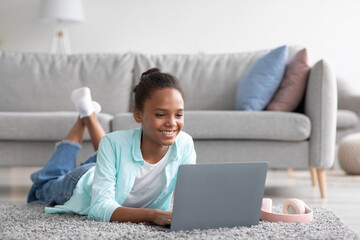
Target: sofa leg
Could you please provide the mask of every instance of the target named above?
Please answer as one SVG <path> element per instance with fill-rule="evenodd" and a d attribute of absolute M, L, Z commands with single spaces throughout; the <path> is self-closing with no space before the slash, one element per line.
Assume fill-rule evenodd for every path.
<path fill-rule="evenodd" d="M 326 174 L 325 169 L 321 168 L 318 168 L 317 171 L 317 173 L 319 185 L 321 196 L 321 198 L 326 198 Z"/>
<path fill-rule="evenodd" d="M 312 184 L 312 186 L 316 186 L 317 182 L 317 172 L 315 168 L 310 168 L 310 172 Z"/>

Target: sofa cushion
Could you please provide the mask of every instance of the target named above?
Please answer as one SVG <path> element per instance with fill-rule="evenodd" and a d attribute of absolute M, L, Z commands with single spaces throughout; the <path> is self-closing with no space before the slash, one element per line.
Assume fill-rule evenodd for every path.
<path fill-rule="evenodd" d="M 257 59 L 267 51 L 255 51 L 242 53 L 230 54 L 163 54 L 164 55 L 137 54 L 134 72 L 136 84 L 139 80 L 142 73 L 152 67 L 158 67 L 164 72 L 170 73 L 179 78 L 183 83 L 185 91 L 185 110 L 235 110 L 235 104 L 236 89 L 239 82 L 250 65 Z M 299 50 L 300 46 L 292 46 L 289 50 L 289 56 Z"/>
<path fill-rule="evenodd" d="M 264 109 L 274 95 L 280 84 L 284 74 L 288 52 L 287 46 L 282 46 L 271 51 L 262 56 L 253 63 L 249 68 L 246 73 L 240 81 L 237 88 L 235 107 L 236 110 L 256 111 L 260 111 Z"/>
<path fill-rule="evenodd" d="M 309 73 L 311 68 L 309 64 L 307 50 L 303 49 L 294 55 L 289 62 L 286 67 L 285 73 L 279 88 L 266 108 L 266 110 L 277 111 L 293 111 L 297 108 L 301 101 L 304 95 L 308 78 Z"/>
<path fill-rule="evenodd" d="M 139 124 L 135 121 L 132 113 L 122 113 L 115 115 L 111 123 L 111 127 L 112 131 L 123 130 L 127 130 L 141 127 L 141 124 Z"/>
<path fill-rule="evenodd" d="M 349 110 L 339 109 L 337 112 L 337 129 L 343 129 L 352 128 L 358 125 L 359 121 L 359 119 L 358 115 L 354 112 Z"/>
<path fill-rule="evenodd" d="M 309 118 L 302 114 L 297 113 L 265 111 L 261 112 L 229 111 L 185 111 L 185 125 L 183 130 L 191 135 L 195 140 L 230 139 L 266 140 L 293 141 L 302 141 L 310 137 L 311 126 Z M 140 127 L 135 121 L 131 113 L 123 113 L 115 116 L 112 122 L 112 127 L 113 131 L 120 130 L 125 130 Z"/>
<path fill-rule="evenodd" d="M 24 112 L 27 111 L 33 112 L 52 111 L 74 111 L 74 107 L 70 99 L 71 91 L 79 87 L 87 86 L 91 89 L 92 97 L 102 105 L 102 111 L 111 114 L 128 111 L 131 105 L 130 101 L 133 82 L 134 54 L 86 54 L 62 55 L 22 53 L 0 52 L 0 74 L 1 78 L 0 99 L 0 111 Z"/>
<path fill-rule="evenodd" d="M 56 141 L 64 139 L 78 117 L 78 113 L 74 112 L 0 112 L 0 140 L 45 141 L 43 140 Z M 100 123 L 106 132 L 110 132 L 110 123 L 114 116 L 103 113 L 99 113 L 98 118 Z M 84 139 L 88 140 L 90 139 L 88 133 L 86 133 Z"/>

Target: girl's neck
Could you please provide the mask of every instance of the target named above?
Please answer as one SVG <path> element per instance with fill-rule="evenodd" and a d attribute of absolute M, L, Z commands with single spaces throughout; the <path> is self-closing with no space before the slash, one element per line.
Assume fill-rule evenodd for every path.
<path fill-rule="evenodd" d="M 158 162 L 164 157 L 167 152 L 169 148 L 169 146 L 157 145 L 151 144 L 143 139 L 141 141 L 141 151 L 143 159 L 147 162 L 151 164 L 154 164 Z"/>

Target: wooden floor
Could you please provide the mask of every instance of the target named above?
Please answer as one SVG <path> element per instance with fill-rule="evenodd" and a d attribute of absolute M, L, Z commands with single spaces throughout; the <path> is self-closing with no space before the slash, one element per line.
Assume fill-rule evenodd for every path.
<path fill-rule="evenodd" d="M 304 200 L 309 206 L 314 207 L 320 206 L 331 209 L 339 217 L 355 232 L 360 236 L 360 181 L 358 176 L 357 181 L 352 181 L 350 176 L 346 181 L 327 178 L 327 191 L 328 195 L 326 199 L 321 199 L 318 187 L 313 187 L 309 178 L 294 177 L 298 171 L 296 171 L 290 176 L 285 170 L 269 170 L 267 177 L 264 197 L 273 198 L 273 204 L 280 205 L 288 198 L 298 198 Z M 0 202 L 4 202 L 25 203 L 27 194 L 31 184 L 29 176 L 33 172 L 39 168 L 0 168 Z"/>

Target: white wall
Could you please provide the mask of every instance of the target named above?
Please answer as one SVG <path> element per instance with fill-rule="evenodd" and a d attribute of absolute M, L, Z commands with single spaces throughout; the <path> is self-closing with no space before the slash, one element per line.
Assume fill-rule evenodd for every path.
<path fill-rule="evenodd" d="M 234 52 L 274 48 L 283 44 L 299 44 L 307 47 L 309 52 L 312 64 L 320 58 L 325 58 L 332 62 L 338 75 L 343 77 L 350 82 L 356 91 L 360 92 L 360 64 L 357 59 L 360 54 L 360 13 L 360 1 L 356 0 L 83 0 L 86 18 L 85 23 L 69 25 L 70 40 L 73 53 L 86 53 L 91 52 L 114 53 L 133 51 L 151 53 L 213 53 Z M 9 51 L 40 52 L 48 52 L 54 26 L 42 24 L 37 19 L 39 11 L 41 0 L 0 0 L 0 38 L 2 42 L 1 49 Z"/>

